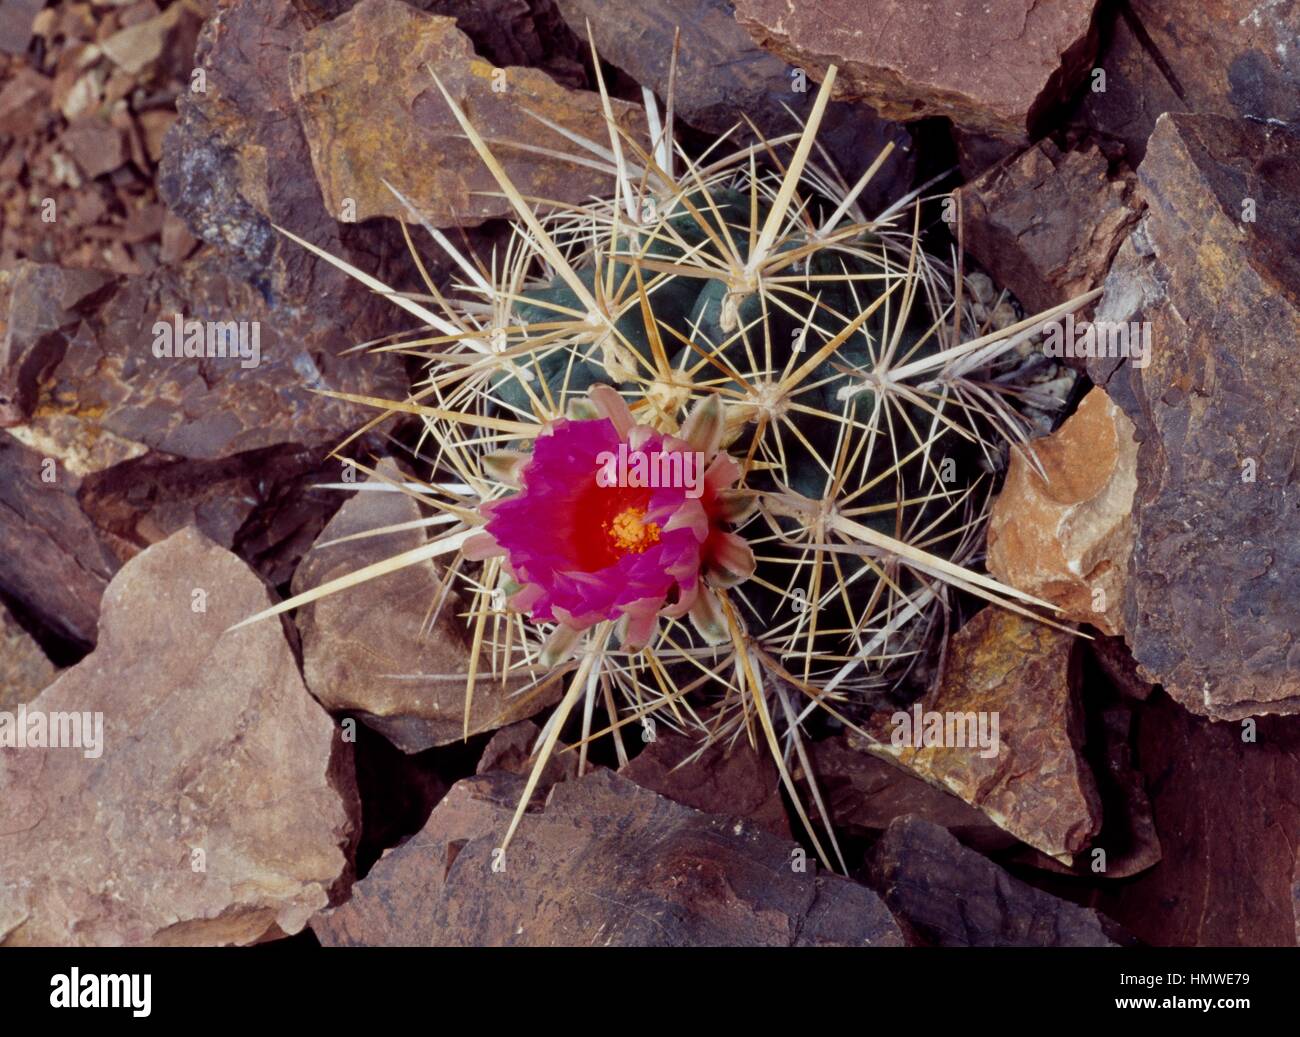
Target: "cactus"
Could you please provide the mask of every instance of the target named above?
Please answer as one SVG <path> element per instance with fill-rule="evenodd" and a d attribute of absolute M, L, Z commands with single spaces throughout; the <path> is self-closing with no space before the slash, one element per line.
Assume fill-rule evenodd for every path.
<path fill-rule="evenodd" d="M 800 722 L 816 706 L 853 725 L 861 704 L 887 691 L 930 646 L 956 589 L 1022 612 L 1049 607 L 976 571 L 991 484 L 1006 443 L 1024 444 L 1027 435 L 998 373 L 1016 346 L 1078 301 L 996 331 L 979 325 L 959 268 L 922 250 L 919 190 L 872 218 L 857 201 L 889 149 L 851 186 L 813 148 L 835 75 L 831 67 L 801 133 L 695 161 L 673 143 L 670 100 L 664 121 L 647 93 L 649 146 L 623 133 L 606 110 L 609 144 L 581 141 L 589 160 L 607 168 L 612 188 L 606 200 L 535 213 L 445 89 L 442 95 L 517 212 L 513 238 L 488 270 L 469 261 L 439 231 L 426 227 L 464 277 L 446 296 L 425 278 L 432 304 L 389 292 L 425 328 L 407 348 L 430 360 L 408 401 L 355 401 L 421 418 L 435 536 L 427 545 L 278 605 L 268 616 L 400 567 L 438 557 L 463 597 L 473 647 L 466 672 L 467 720 L 477 677 L 520 676 L 531 690 L 563 680 L 567 689 L 539 739 L 536 766 L 504 842 L 508 842 L 565 723 L 580 714 L 582 758 L 603 709 L 621 758 L 628 729 L 640 733 L 649 718 L 719 741 L 748 736 L 768 745 L 814 846 L 829 865 L 835 833 L 813 824 L 790 778 L 791 753 L 804 754 Z M 705 459 L 710 481 L 698 498 L 642 490 L 617 500 L 591 495 L 591 451 L 622 442 Z M 296 239 L 381 292 L 389 288 Z"/>

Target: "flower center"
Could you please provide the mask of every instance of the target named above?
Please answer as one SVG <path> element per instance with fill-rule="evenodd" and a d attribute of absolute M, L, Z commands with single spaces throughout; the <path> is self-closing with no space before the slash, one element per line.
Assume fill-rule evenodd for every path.
<path fill-rule="evenodd" d="M 645 509 L 636 507 L 629 507 L 619 513 L 609 522 L 605 523 L 605 528 L 615 548 L 623 553 L 641 554 L 660 540 L 660 529 L 657 523 L 644 521 Z"/>

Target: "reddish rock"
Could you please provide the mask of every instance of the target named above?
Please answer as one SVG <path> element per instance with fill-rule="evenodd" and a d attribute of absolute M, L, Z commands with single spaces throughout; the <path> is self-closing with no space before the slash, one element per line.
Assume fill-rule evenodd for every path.
<path fill-rule="evenodd" d="M 788 64 L 759 46 L 737 22 L 729 0 L 661 0 L 653 5 L 630 0 L 560 0 L 559 9 L 574 31 L 585 42 L 589 26 L 599 55 L 666 99 L 675 33 L 680 37 L 674 88 L 674 118 L 715 135 L 735 131 L 730 139 L 742 143 L 749 139 L 747 119 L 768 138 L 799 131 L 816 98 L 816 84 L 796 81 Z M 896 147 L 860 198 L 864 209 L 872 215 L 909 189 L 915 165 L 910 136 L 902 127 L 879 120 L 866 106 L 832 101 L 826 108 L 818 132 L 818 146 L 831 156 L 848 183 L 854 183 L 889 142 Z"/>
<path fill-rule="evenodd" d="M 60 142 L 62 147 L 76 163 L 86 178 L 91 179 L 110 173 L 121 166 L 127 159 L 126 141 L 121 131 L 101 120 L 89 120 L 70 127 L 61 135 Z"/>
<path fill-rule="evenodd" d="M 1092 23 L 1095 0 L 1066 0 L 1051 4 L 1020 0 L 991 5 L 979 0 L 838 0 L 800 7 L 785 0 L 735 0 L 736 17 L 759 43 L 821 80 L 829 64 L 837 65 L 836 96 L 865 101 L 884 117 L 903 121 L 941 115 L 968 129 L 1004 137 L 1025 138 L 1046 111 L 1070 95 L 1092 63 L 1097 41 Z"/>
<path fill-rule="evenodd" d="M 89 748 L 0 748 L 0 945 L 251 944 L 268 936 L 296 933 L 347 881 L 356 814 L 349 748 L 303 685 L 282 625 L 272 622 L 234 632 L 227 628 L 271 602 L 266 587 L 238 560 L 191 529 L 143 553 L 118 574 L 105 595 L 99 648 L 29 703 L 28 711 L 100 714 L 103 738 L 86 738 Z"/>
<path fill-rule="evenodd" d="M 1134 421 L 1139 446 L 1134 517 L 1135 546 L 1125 608 L 1125 635 L 1146 679 L 1160 683 L 1187 709 L 1230 720 L 1263 712 L 1300 712 L 1300 532 L 1294 438 L 1279 431 L 1300 426 L 1300 386 L 1295 377 L 1295 358 L 1300 349 L 1300 206 L 1300 133 L 1221 116 L 1176 114 L 1160 118 L 1138 176 L 1149 214 L 1118 254 L 1096 314 L 1099 321 L 1149 323 L 1151 347 L 1145 366 L 1115 356 L 1089 359 L 1089 374 Z"/>
<path fill-rule="evenodd" d="M 861 736 L 850 734 L 816 743 L 811 749 L 817 780 L 837 831 L 851 835 L 876 837 L 897 818 L 911 814 L 950 830 L 962 843 L 984 851 L 999 851 L 1018 843 L 977 808 L 941 788 L 870 752 Z"/>
<path fill-rule="evenodd" d="M 910 814 L 892 822 L 874 849 L 871 866 L 872 884 L 879 890 L 889 908 L 921 943 L 943 947 L 1092 947 L 1131 944 L 1136 942 L 1108 919 L 1089 908 L 1080 907 L 1020 881 L 978 853 L 962 846 L 948 830 Z"/>
<path fill-rule="evenodd" d="M 1134 195 L 1135 178 L 1124 169 L 1112 178 L 1107 160 L 1095 145 L 1065 153 L 1046 139 L 958 190 L 964 246 L 1001 286 L 1013 292 L 1029 313 L 1044 311 L 1101 285 L 1114 255 L 1141 214 Z"/>
<path fill-rule="evenodd" d="M 1154 868 L 1099 895 L 1094 904 L 1150 944 L 1161 946 L 1294 946 L 1297 940 L 1293 879 L 1296 846 L 1300 844 L 1300 719 L 1265 716 L 1256 722 L 1211 722 L 1193 715 L 1160 693 L 1138 710 L 1137 757 L 1150 790 L 1163 858 Z"/>
<path fill-rule="evenodd" d="M 27 702 L 35 697 L 55 679 L 56 670 L 37 642 L 21 627 L 6 607 L 0 602 L 0 710 L 11 710 L 20 703 Z"/>
<path fill-rule="evenodd" d="M 422 833 L 386 855 L 353 891 L 352 900 L 312 921 L 313 929 L 325 945 L 500 946 L 768 946 L 811 945 L 900 946 L 902 939 L 896 923 L 873 892 L 846 879 L 822 873 L 790 843 L 751 823 L 699 812 L 675 803 L 610 772 L 599 770 L 554 787 L 544 810 L 527 814 L 505 855 L 494 854 L 524 785 L 522 779 L 501 773 L 460 781 L 436 807 Z"/>
<path fill-rule="evenodd" d="M 716 743 L 704 748 L 699 738 L 660 728 L 654 740 L 618 772 L 635 783 L 697 810 L 744 818 L 783 838 L 791 838 L 791 830 L 781 793 L 781 779 L 766 745 L 756 747 L 744 740 L 729 746 Z"/>
<path fill-rule="evenodd" d="M 464 710 L 472 634 L 464 619 L 469 604 L 453 591 L 443 604 L 433 628 L 428 628 L 430 610 L 442 593 L 443 572 L 429 561 L 329 596 L 297 611 L 295 618 L 302 637 L 305 678 L 311 691 L 329 711 L 354 713 L 407 753 L 459 741 L 464 737 Z M 363 491 L 348 500 L 328 524 L 295 573 L 292 586 L 295 595 L 370 564 L 428 543 L 424 529 L 414 529 L 339 543 L 342 538 L 419 520 L 425 513 L 416 500 L 400 492 Z M 522 678 L 493 672 L 490 654 L 483 652 L 477 673 L 469 729 L 471 735 L 493 730 L 529 716 L 554 703 L 565 689 L 559 681 L 540 692 Z M 405 476 L 388 460 L 378 470 L 391 483 Z M 380 478 L 368 485 L 384 485 Z"/>
<path fill-rule="evenodd" d="M 1158 116 L 1166 112 L 1199 112 L 1300 124 L 1300 17 L 1292 4 L 1252 0 L 1218 0 L 1211 4 L 1190 4 L 1177 0 L 1130 0 L 1109 12 L 1105 45 L 1096 65 L 1105 72 L 1104 85 L 1092 75 L 1073 116 L 1101 137 L 1122 143 L 1133 165 L 1141 161 Z"/>
<path fill-rule="evenodd" d="M 541 730 L 532 720 L 522 720 L 497 730 L 489 740 L 475 769 L 477 776 L 502 771 L 525 777 L 531 774 L 534 763 L 533 751 Z M 577 777 L 577 753 L 556 751 L 548 759 L 540 777 L 537 788 L 539 796 L 558 782 Z"/>
<path fill-rule="evenodd" d="M 3 0 L 0 4 L 0 52 L 17 55 L 24 53 L 33 35 L 33 23 L 44 4 L 42 0 Z"/>
<path fill-rule="evenodd" d="M 992 506 L 988 536 L 988 568 L 999 581 L 1059 606 L 1066 620 L 1091 624 L 1108 634 L 1122 633 L 1126 577 L 1133 546 L 1132 514 L 1138 451 L 1131 420 L 1099 389 L 1093 388 L 1074 414 L 1053 434 L 1033 441 L 1031 446 L 1046 478 L 1035 470 L 1023 452 L 1013 451 L 1004 487 Z"/>
<path fill-rule="evenodd" d="M 327 210 L 338 214 L 350 199 L 358 222 L 378 215 L 410 220 L 409 212 L 383 183 L 389 181 L 435 226 L 473 225 L 514 211 L 468 139 L 429 73 L 431 67 L 472 121 L 523 195 L 576 203 L 611 190 L 611 177 L 585 166 L 508 146 L 513 142 L 589 158 L 589 154 L 528 114 L 538 114 L 588 139 L 608 146 L 608 133 L 599 97 L 593 92 L 568 90 L 537 69 L 510 67 L 498 70 L 474 54 L 470 41 L 449 18 L 424 14 L 400 0 L 363 0 L 346 14 L 307 33 L 292 60 L 291 81 Z M 631 103 L 613 100 L 614 118 L 625 132 L 648 142 L 643 116 Z M 363 74 L 392 52 L 407 55 L 388 75 L 376 77 Z"/>
<path fill-rule="evenodd" d="M 1088 844 L 1101 828 L 1100 802 L 1095 779 L 1082 754 L 1083 716 L 1077 693 L 1079 671 L 1076 637 L 990 605 L 970 619 L 948 642 L 942 681 L 908 711 L 875 715 L 872 732 L 901 765 L 925 779 L 940 784 L 981 811 L 1002 828 L 1029 845 L 1068 864 Z M 927 728 L 926 713 L 954 719 L 953 736 L 960 734 L 964 744 L 917 745 Z M 981 734 L 989 745 L 975 744 Z M 919 708 L 923 724 L 914 723 Z"/>
<path fill-rule="evenodd" d="M 27 448 L 5 433 L 0 438 L 0 589 L 62 637 L 87 646 L 95 642 L 100 598 L 113 574 L 130 553 L 97 529 L 81 508 L 77 496 L 82 481 L 54 460 Z"/>
<path fill-rule="evenodd" d="M 366 337 L 365 317 L 326 307 L 319 311 L 269 306 L 255 286 L 233 276 L 221 258 L 207 253 L 179 267 L 117 280 L 111 288 L 99 287 L 99 278 L 49 268 L 15 278 L 0 368 L 8 422 L 45 419 L 47 436 L 40 446 L 66 462 L 103 436 L 115 437 L 124 452 L 114 461 L 141 454 L 145 447 L 188 458 L 213 459 L 284 443 L 321 446 L 338 441 L 364 420 L 364 411 L 313 391 L 325 389 L 394 398 L 405 397 L 406 378 L 394 354 L 338 354 Z M 206 351 L 210 328 L 221 332 L 234 355 L 197 357 L 164 354 L 178 343 L 172 333 L 159 350 L 159 325 L 174 327 L 176 316 L 202 323 Z M 61 291 L 58 304 L 45 300 L 51 285 Z"/>

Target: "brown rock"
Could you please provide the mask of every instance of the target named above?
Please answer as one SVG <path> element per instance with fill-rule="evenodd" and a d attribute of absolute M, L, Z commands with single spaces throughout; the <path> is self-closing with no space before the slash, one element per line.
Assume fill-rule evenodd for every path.
<path fill-rule="evenodd" d="M 944 115 L 960 126 L 991 135 L 1021 138 L 1033 129 L 1044 112 L 1071 94 L 1091 62 L 1097 45 L 1092 23 L 1095 0 L 1067 0 L 1051 4 L 1020 0 L 990 6 L 982 0 L 840 0 L 801 7 L 784 0 L 736 0 L 736 17 L 759 43 L 820 79 L 830 63 L 839 66 L 835 95 L 867 102 L 885 118 L 907 120 Z"/>
<path fill-rule="evenodd" d="M 475 55 L 469 40 L 450 19 L 421 13 L 400 0 L 364 0 L 341 17 L 308 33 L 291 64 L 291 81 L 327 210 L 341 214 L 351 199 L 358 222 L 378 215 L 410 220 L 409 212 L 382 182 L 387 179 L 435 226 L 473 225 L 514 211 L 490 172 L 478 157 L 430 75 L 431 67 L 483 136 L 522 195 L 577 203 L 611 188 L 611 178 L 585 166 L 508 146 L 512 142 L 588 157 L 587 153 L 528 115 L 538 114 L 591 140 L 608 145 L 608 134 L 598 95 L 561 87 L 540 70 L 518 67 L 497 70 Z M 616 100 L 612 102 L 615 119 L 623 130 L 647 142 L 644 118 L 635 106 Z M 386 76 L 364 76 L 389 52 L 408 56 Z"/>
<path fill-rule="evenodd" d="M 88 179 L 111 173 L 128 159 L 123 133 L 101 120 L 89 120 L 70 127 L 62 134 L 61 141 L 63 147 Z"/>
<path fill-rule="evenodd" d="M 1002 286 L 1014 293 L 1028 312 L 1041 312 L 1101 285 L 1114 255 L 1141 214 L 1134 196 L 1135 178 L 1126 170 L 1111 179 L 1108 161 L 1095 145 L 1065 153 L 1045 139 L 1008 163 L 1001 164 L 959 191 L 964 246 Z"/>
<path fill-rule="evenodd" d="M 313 921 L 313 929 L 325 945 L 554 946 L 678 946 L 901 945 L 901 933 L 879 899 L 863 886 L 832 875 L 791 869 L 803 852 L 753 824 L 699 812 L 677 804 L 605 770 L 554 787 L 544 811 L 527 814 L 505 855 L 494 854 L 522 789 L 522 779 L 499 773 L 458 782 L 435 810 L 421 833 L 383 858 L 365 880 L 355 885 L 351 901 Z"/>
<path fill-rule="evenodd" d="M 787 63 L 760 47 L 737 22 L 729 0 L 662 0 L 652 5 L 631 0 L 560 0 L 559 9 L 575 33 L 586 41 L 588 23 L 599 55 L 666 99 L 675 32 L 681 33 L 674 89 L 674 117 L 714 135 L 737 129 L 732 140 L 747 141 L 747 118 L 768 138 L 798 131 L 801 125 L 790 113 L 806 120 L 816 95 L 815 84 L 796 82 Z M 864 106 L 834 101 L 827 106 L 818 133 L 818 144 L 832 156 L 848 183 L 854 183 L 888 142 L 896 148 L 862 195 L 863 208 L 872 214 L 910 188 L 914 164 L 910 137 L 903 128 L 878 119 Z"/>
<path fill-rule="evenodd" d="M 1178 114 L 1161 117 L 1138 175 L 1149 214 L 1118 254 L 1097 313 L 1098 321 L 1149 322 L 1151 347 L 1144 367 L 1117 357 L 1091 358 L 1088 373 L 1133 420 L 1139 444 L 1133 558 L 1125 609 L 1125 633 L 1144 674 L 1193 711 L 1224 718 L 1300 710 L 1300 520 L 1293 436 L 1279 433 L 1300 426 L 1300 389 L 1293 362 L 1300 349 L 1300 196 L 1300 133 L 1219 116 Z M 1242 221 L 1254 205 L 1255 222 Z"/>
<path fill-rule="evenodd" d="M 489 740 L 475 769 L 475 774 L 480 775 L 501 771 L 525 777 L 532 773 L 534 762 L 533 751 L 542 730 L 531 720 L 522 720 L 497 730 Z M 538 781 L 537 794 L 541 795 L 557 782 L 577 777 L 577 753 L 556 751 L 549 758 Z"/>
<path fill-rule="evenodd" d="M 1166 112 L 1197 112 L 1297 123 L 1300 119 L 1300 53 L 1295 44 L 1300 35 L 1300 17 L 1292 5 L 1245 0 L 1219 0 L 1212 4 L 1187 4 L 1177 0 L 1128 0 L 1110 12 L 1105 44 L 1097 64 L 1105 72 L 1104 89 L 1085 90 L 1073 116 L 1103 137 L 1122 142 L 1133 165 L 1141 161 L 1158 116 Z"/>
<path fill-rule="evenodd" d="M 137 557 L 114 580 L 105 596 L 100 646 L 91 657 L 66 672 L 27 707 L 29 711 L 102 714 L 102 738 L 89 749 L 0 748 L 0 945 L 249 944 L 271 935 L 296 933 L 346 877 L 355 816 L 350 750 L 305 690 L 281 625 L 272 622 L 231 633 L 227 627 L 270 603 L 267 589 L 242 563 L 194 531 L 184 531 Z"/>
<path fill-rule="evenodd" d="M 12 72 L 0 89 L 0 134 L 21 137 L 30 133 L 50 118 L 48 110 L 51 94 L 51 82 L 49 78 L 30 68 L 24 66 Z"/>
<path fill-rule="evenodd" d="M 27 448 L 5 433 L 0 440 L 0 588 L 62 637 L 87 646 L 95 642 L 100 599 L 109 581 L 127 555 L 91 522 L 76 499 L 82 481 L 54 460 Z"/>
<path fill-rule="evenodd" d="M 458 741 L 463 738 L 465 697 L 472 637 L 463 618 L 468 605 L 453 591 L 443 604 L 432 629 L 426 628 L 431 610 L 442 594 L 442 574 L 432 562 L 406 568 L 300 608 L 296 618 L 303 642 L 304 670 L 309 688 L 328 710 L 354 713 L 407 753 Z M 414 529 L 335 544 L 329 542 L 389 526 L 418 521 L 425 513 L 414 499 L 400 492 L 364 491 L 348 500 L 327 526 L 294 575 L 292 587 L 295 594 L 428 542 L 424 530 Z M 527 717 L 555 702 L 565 689 L 558 680 L 541 690 L 519 677 L 504 681 L 485 651 L 477 670 L 469 734 L 491 731 Z M 393 482 L 403 478 L 395 465 L 386 461 L 379 472 Z"/>
<path fill-rule="evenodd" d="M 587 55 L 585 29 L 571 31 L 552 0 L 421 0 L 420 9 L 429 13 L 454 18 L 458 29 L 470 37 L 477 53 L 497 67 L 525 65 L 546 70 L 557 81 L 576 88 L 588 88 L 587 74 L 582 62 Z"/>
<path fill-rule="evenodd" d="M 790 839 L 791 830 L 781 794 L 781 782 L 776 766 L 765 746 L 757 747 L 743 740 L 728 747 L 717 742 L 704 748 L 698 738 L 660 729 L 644 750 L 619 770 L 619 774 L 642 786 L 697 810 L 743 818 L 782 838 Z"/>
<path fill-rule="evenodd" d="M 56 669 L 37 643 L 18 623 L 6 607 L 0 602 L 0 710 L 8 710 L 35 697 L 54 680 Z"/>
<path fill-rule="evenodd" d="M 1300 719 L 1267 717 L 1255 721 L 1211 722 L 1190 713 L 1159 693 L 1139 708 L 1137 756 L 1151 793 L 1163 859 L 1146 873 L 1103 892 L 1095 904 L 1146 942 L 1161 946 L 1294 946 L 1297 941 L 1293 880 L 1296 847 L 1300 842 Z"/>
<path fill-rule="evenodd" d="M 44 0 L 0 0 L 0 52 L 17 55 L 24 53 L 33 35 L 33 23 L 44 4 Z"/>
<path fill-rule="evenodd" d="M 1024 883 L 973 850 L 965 848 L 944 828 L 909 814 L 892 822 L 875 848 L 871 868 L 873 885 L 879 890 L 889 908 L 923 943 L 944 947 L 1084 947 L 1115 946 L 1135 942 L 1105 917 Z"/>
<path fill-rule="evenodd" d="M 1102 821 L 1095 779 L 1080 751 L 1083 740 L 1083 715 L 1077 696 L 1078 668 L 1076 637 L 992 606 L 980 611 L 949 640 L 942 682 L 905 713 L 878 714 L 872 724 L 883 745 L 903 766 L 927 780 L 937 782 L 987 814 L 998 825 L 1027 844 L 1067 863 L 1098 833 Z M 952 734 L 962 734 L 965 745 L 914 745 L 908 740 L 922 741 L 928 712 L 960 718 Z M 969 727 L 982 716 L 986 724 L 982 729 Z M 914 723 L 919 708 L 923 724 Z M 973 744 L 979 736 L 989 745 Z"/>
<path fill-rule="evenodd" d="M 1125 584 L 1133 545 L 1132 512 L 1138 453 L 1131 420 L 1099 389 L 1093 388 L 1076 411 L 1056 432 L 1032 442 L 1033 451 L 1047 478 L 1037 472 L 1022 452 L 1013 452 L 1004 488 L 992 507 L 988 537 L 988 570 L 1000 581 L 1059 606 L 1067 620 L 1095 625 L 1106 634 L 1122 633 Z"/>
<path fill-rule="evenodd" d="M 196 90 L 189 68 L 184 74 L 189 87 L 177 97 L 179 118 L 168 133 L 157 178 L 161 196 L 197 238 L 222 248 L 230 274 L 249 281 L 277 304 L 298 305 L 328 321 L 330 309 L 341 310 L 347 323 L 365 328 L 352 342 L 367 341 L 399 328 L 394 306 L 275 231 L 275 224 L 399 288 L 415 288 L 418 282 L 401 283 L 398 272 L 411 274 L 410 258 L 400 237 L 379 226 L 357 227 L 338 223 L 342 213 L 325 209 L 312 169 L 310 153 L 289 87 L 290 56 L 307 32 L 308 17 L 289 0 L 236 0 L 216 10 L 204 25 L 190 63 L 202 77 L 203 90 Z"/>
<path fill-rule="evenodd" d="M 811 748 L 817 779 L 837 831 L 853 835 L 877 836 L 899 817 L 912 814 L 948 829 L 965 844 L 986 852 L 1004 850 L 1018 843 L 975 807 L 943 789 L 870 752 L 860 737 L 850 734 L 817 743 Z"/>
<path fill-rule="evenodd" d="M 123 442 L 123 456 L 138 456 L 144 446 L 181 457 L 212 459 L 285 443 L 321 445 L 339 440 L 364 420 L 356 407 L 315 393 L 328 389 L 393 398 L 405 396 L 406 378 L 394 354 L 337 355 L 365 337 L 365 317 L 327 305 L 318 311 L 267 305 L 256 286 L 232 276 L 220 257 L 207 253 L 178 268 L 161 268 L 144 276 L 123 278 L 103 294 L 84 295 L 100 276 L 46 270 L 15 281 L 0 374 L 8 402 L 5 421 L 47 418 L 49 437 L 39 445 L 65 461 L 105 434 Z M 171 334 L 161 345 L 180 347 L 173 333 L 177 316 L 203 324 L 205 351 L 218 343 L 212 332 L 220 333 L 233 356 L 183 357 L 158 348 L 160 334 Z M 48 283 L 64 289 L 56 304 L 42 300 Z M 33 382 L 41 381 L 40 396 L 33 402 Z"/>

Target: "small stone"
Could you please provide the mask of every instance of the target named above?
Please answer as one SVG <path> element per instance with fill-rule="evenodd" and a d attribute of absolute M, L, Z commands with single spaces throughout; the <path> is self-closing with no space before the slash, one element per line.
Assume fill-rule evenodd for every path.
<path fill-rule="evenodd" d="M 29 715 L 63 712 L 99 717 L 82 748 L 0 747 L 0 945 L 104 945 L 251 944 L 268 937 L 296 933 L 346 887 L 357 815 L 350 748 L 304 688 L 282 625 L 274 621 L 230 633 L 228 627 L 271 603 L 266 586 L 237 559 L 191 529 L 147 550 L 122 569 L 105 594 L 99 648 L 28 704 Z"/>
<path fill-rule="evenodd" d="M 72 158 L 85 176 L 90 179 L 110 173 L 121 166 L 127 159 L 126 142 L 122 132 L 100 120 L 92 120 L 69 127 L 60 138 L 62 146 Z"/>
<path fill-rule="evenodd" d="M 291 82 L 327 210 L 360 222 L 381 215 L 411 221 L 409 212 L 383 183 L 392 183 L 435 227 L 473 225 L 514 212 L 512 206 L 468 140 L 430 74 L 431 68 L 473 122 L 522 195 L 576 203 L 610 189 L 611 177 L 575 162 L 510 146 L 511 142 L 587 158 L 587 153 L 528 114 L 536 114 L 605 147 L 610 139 L 598 95 L 561 87 L 539 70 L 521 67 L 497 69 L 475 55 L 470 42 L 451 19 L 422 13 L 401 0 L 362 0 L 346 14 L 307 33 L 291 64 Z M 648 142 L 644 118 L 637 107 L 617 99 L 611 101 L 615 122 L 635 138 Z M 391 52 L 407 56 L 384 77 L 364 74 Z"/>
<path fill-rule="evenodd" d="M 1044 474 L 1037 472 L 1022 451 L 1013 451 L 1004 487 L 992 506 L 989 529 L 988 567 L 991 574 L 1008 585 L 1057 605 L 1065 620 L 1091 624 L 1110 636 L 1122 632 L 1127 573 L 1133 546 L 1132 509 L 1135 490 L 1138 448 L 1130 419 L 1099 389 L 1093 388 L 1073 415 L 1053 434 L 1033 441 L 1031 446 Z"/>
<path fill-rule="evenodd" d="M 0 52 L 16 55 L 20 55 L 24 53 L 34 33 L 34 23 L 44 4 L 44 0 L 0 0 Z"/>
<path fill-rule="evenodd" d="M 1140 216 L 1133 175 L 1123 170 L 1112 179 L 1107 160 L 1096 146 L 1065 152 L 1044 139 L 1008 163 L 997 166 L 958 191 L 964 247 L 992 274 L 997 283 L 1013 292 L 1029 313 L 1041 312 L 1101 285 L 1114 255 Z"/>
<path fill-rule="evenodd" d="M 871 868 L 873 886 L 878 889 L 892 912 L 925 944 L 942 947 L 1103 947 L 1135 944 L 1135 940 L 1098 912 L 1072 904 L 1018 880 L 980 854 L 962 846 L 948 830 L 910 814 L 892 822 L 874 849 Z"/>
<path fill-rule="evenodd" d="M 481 946 L 900 946 L 902 934 L 879 898 L 863 886 L 819 870 L 797 847 L 749 822 L 691 810 L 603 769 L 555 786 L 544 809 L 526 814 L 509 848 L 496 852 L 524 785 L 521 778 L 499 772 L 458 782 L 434 810 L 422 832 L 386 855 L 354 889 L 351 901 L 314 919 L 312 928 L 324 945 Z"/>
<path fill-rule="evenodd" d="M 1096 0 L 1063 0 L 1050 4 L 1021 0 L 992 5 L 980 0 L 834 0 L 800 7 L 785 0 L 735 0 L 736 17 L 759 43 L 820 81 L 830 63 L 838 66 L 835 96 L 865 101 L 884 118 L 906 121 L 941 115 L 966 128 L 994 136 L 1024 138 L 1036 126 L 1044 112 L 1071 95 L 1091 64 L 1097 45 L 1092 20 Z"/>
<path fill-rule="evenodd" d="M 466 688 L 472 638 L 463 618 L 468 606 L 454 590 L 443 600 L 432 629 L 427 627 L 430 610 L 442 596 L 444 575 L 432 561 L 408 567 L 302 607 L 295 618 L 302 636 L 305 677 L 314 695 L 329 711 L 354 713 L 407 753 L 459 741 L 464 737 Z M 424 529 L 411 529 L 339 543 L 340 539 L 419 520 L 426 513 L 414 499 L 402 492 L 374 489 L 360 491 L 342 506 L 294 574 L 293 593 L 299 594 L 352 571 L 428 543 Z M 528 680 L 513 675 L 507 680 L 493 670 L 491 655 L 484 651 L 478 667 L 468 728 L 471 735 L 493 730 L 532 715 L 558 700 L 564 685 L 556 680 L 540 691 Z M 379 487 L 401 482 L 405 477 L 390 460 L 383 462 L 366 486 Z"/>
<path fill-rule="evenodd" d="M 937 782 L 982 811 L 1000 827 L 1036 849 L 1069 865 L 1101 829 L 1101 808 L 1095 779 L 1083 755 L 1083 712 L 1077 696 L 1079 669 L 1075 636 L 991 605 L 974 615 L 948 642 L 942 681 L 908 711 L 875 715 L 872 732 L 901 765 L 927 780 Z M 927 728 L 933 732 L 936 715 L 944 733 L 943 744 L 922 744 Z M 953 736 L 947 735 L 947 721 L 952 717 Z"/>

